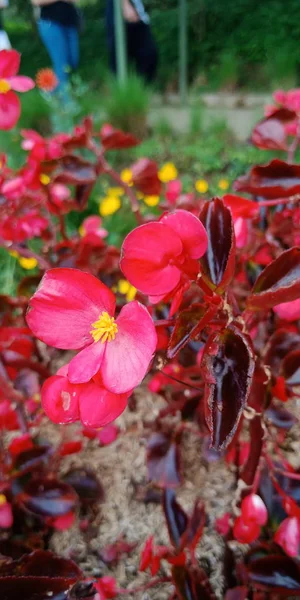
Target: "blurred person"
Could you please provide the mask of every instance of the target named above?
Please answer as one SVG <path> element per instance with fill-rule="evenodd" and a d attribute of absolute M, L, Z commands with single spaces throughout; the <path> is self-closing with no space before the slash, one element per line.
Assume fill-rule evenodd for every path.
<path fill-rule="evenodd" d="M 11 46 L 9 38 L 6 31 L 5 30 L 3 20 L 3 10 L 1 9 L 5 9 L 8 5 L 8 0 L 0 0 L 0 50 L 7 50 L 11 49 Z"/>
<path fill-rule="evenodd" d="M 31 0 L 32 4 L 40 9 L 38 24 L 38 28 L 40 36 L 49 54 L 56 75 L 59 82 L 58 90 L 62 90 L 68 84 L 70 72 L 78 67 L 79 59 L 79 40 L 80 14 L 75 5 L 76 0 Z"/>
<path fill-rule="evenodd" d="M 147 83 L 151 83 L 154 79 L 157 67 L 157 48 L 151 30 L 149 17 L 145 10 L 142 0 L 120 0 L 122 4 L 122 9 L 125 22 L 126 34 L 127 52 L 129 63 L 133 64 L 138 74 L 142 76 Z M 114 0 L 107 0 L 106 7 L 106 20 L 110 68 L 115 74 L 116 70 L 115 26 L 114 28 Z"/>

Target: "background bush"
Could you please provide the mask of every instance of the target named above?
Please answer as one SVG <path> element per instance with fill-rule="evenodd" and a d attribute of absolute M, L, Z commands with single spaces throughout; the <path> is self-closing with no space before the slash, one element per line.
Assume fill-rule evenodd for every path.
<path fill-rule="evenodd" d="M 299 44 L 300 36 L 300 4 L 298 0 L 269 0 L 265 3 L 258 0 L 189 0 L 189 67 L 190 81 L 198 88 L 208 83 L 211 87 L 226 87 L 226 77 L 220 76 L 222 70 L 228 71 L 228 80 L 235 85 L 266 89 L 282 82 L 288 86 L 296 80 L 300 62 Z M 153 30 L 159 48 L 160 58 L 158 85 L 161 89 L 177 86 L 178 37 L 178 0 L 144 0 L 150 12 Z M 82 3 L 85 23 L 81 38 L 81 72 L 84 77 L 92 81 L 95 87 L 102 81 L 107 65 L 106 39 L 104 18 L 105 0 L 92 1 L 84 0 Z M 7 28 L 13 45 L 23 53 L 23 64 L 29 74 L 34 74 L 38 68 L 49 64 L 49 60 L 36 31 L 30 3 L 26 0 L 18 0 L 7 13 L 6 20 Z"/>

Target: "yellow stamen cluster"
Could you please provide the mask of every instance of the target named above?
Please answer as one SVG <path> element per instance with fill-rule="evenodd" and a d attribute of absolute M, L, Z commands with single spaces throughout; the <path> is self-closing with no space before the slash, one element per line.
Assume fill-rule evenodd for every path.
<path fill-rule="evenodd" d="M 109 342 L 115 339 L 115 337 L 118 331 L 118 328 L 114 318 L 109 315 L 105 310 L 100 316 L 99 319 L 92 324 L 92 328 L 93 328 L 90 332 L 95 342 L 101 341 L 102 344 L 107 341 Z"/>
<path fill-rule="evenodd" d="M 11 86 L 10 86 L 9 82 L 4 79 L 0 79 L 0 94 L 5 94 L 9 91 L 11 90 Z"/>

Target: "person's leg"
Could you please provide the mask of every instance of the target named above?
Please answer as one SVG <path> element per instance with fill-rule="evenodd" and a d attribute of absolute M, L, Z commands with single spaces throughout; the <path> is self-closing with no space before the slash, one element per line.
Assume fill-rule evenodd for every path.
<path fill-rule="evenodd" d="M 68 47 L 68 64 L 72 70 L 76 70 L 78 68 L 79 60 L 79 42 L 78 29 L 75 27 L 67 27 L 66 30 L 67 39 Z"/>
<path fill-rule="evenodd" d="M 152 82 L 155 76 L 157 65 L 157 51 L 150 27 L 150 26 L 142 22 L 136 23 L 127 23 L 127 33 L 128 55 L 129 59 L 134 63 L 138 74 L 142 76 L 146 81 L 148 83 Z"/>
<path fill-rule="evenodd" d="M 106 27 L 107 43 L 109 59 L 109 66 L 112 72 L 116 74 L 116 53 L 115 42 L 114 19 L 114 11 L 113 0 L 106 0 L 106 10 L 105 15 Z"/>
<path fill-rule="evenodd" d="M 57 23 L 50 21 L 41 19 L 38 23 L 39 34 L 48 52 L 56 75 L 59 82 L 59 88 L 64 87 L 68 81 L 68 45 L 67 38 L 65 34 L 65 27 Z"/>

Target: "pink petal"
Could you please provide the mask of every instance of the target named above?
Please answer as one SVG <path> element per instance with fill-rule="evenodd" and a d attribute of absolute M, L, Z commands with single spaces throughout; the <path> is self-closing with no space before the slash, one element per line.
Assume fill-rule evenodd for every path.
<path fill-rule="evenodd" d="M 30 78 L 26 76 L 13 76 L 15 77 L 11 77 L 7 78 L 7 80 L 13 90 L 19 92 L 26 92 L 34 88 L 36 86 L 35 85 L 34 81 Z"/>
<path fill-rule="evenodd" d="M 101 373 L 104 386 L 109 390 L 116 393 L 122 393 L 131 390 L 135 387 L 140 384 L 147 371 L 157 344 L 157 336 L 153 322 L 146 308 L 136 301 L 133 301 L 123 307 L 117 320 L 118 331 L 114 340 L 106 343 L 106 349 L 101 369 Z"/>
<path fill-rule="evenodd" d="M 50 269 L 44 276 L 37 290 L 30 301 L 27 316 L 27 323 L 36 336 L 47 344 L 62 349 L 80 349 L 93 341 L 90 333 L 92 323 L 96 321 L 104 310 L 113 316 L 115 308 L 115 298 L 113 293 L 101 282 L 93 276 L 75 269 L 67 268 Z"/>
<path fill-rule="evenodd" d="M 20 61 L 21 55 L 15 50 L 2 50 L 0 53 L 0 78 L 4 78 L 11 77 L 17 74 L 19 70 L 20 65 Z"/>
<path fill-rule="evenodd" d="M 201 257 L 205 252 L 207 248 L 207 243 L 208 243 L 206 230 L 198 218 L 194 215 L 186 210 L 178 209 L 163 216 L 160 220 L 160 222 L 166 224 L 178 234 L 182 242 L 184 250 L 189 256 L 190 258 L 197 259 Z"/>
<path fill-rule="evenodd" d="M 86 426 L 95 428 L 104 426 L 116 419 L 125 409 L 127 405 L 127 401 L 130 393 L 122 394 L 115 394 L 108 391 L 103 387 L 101 387 L 92 382 L 84 386 L 84 387 L 80 397 L 80 416 L 82 423 Z"/>
<path fill-rule="evenodd" d="M 145 294 L 158 295 L 164 294 L 170 291 L 177 285 L 180 278 L 180 271 L 178 267 L 169 263 L 182 253 L 182 244 L 178 235 L 170 228 L 159 222 L 154 222 L 142 225 L 128 234 L 124 241 L 122 248 L 120 266 L 125 276 L 130 282 L 134 286 Z"/>
<path fill-rule="evenodd" d="M 300 319 L 300 298 L 296 299 L 296 300 L 284 303 L 274 306 L 273 310 L 277 314 L 279 318 L 291 322 Z"/>
<path fill-rule="evenodd" d="M 46 380 L 42 387 L 41 394 L 41 399 L 43 408 L 50 420 L 56 423 L 71 423 L 79 419 L 79 397 L 82 386 L 74 385 L 70 383 L 66 377 L 57 375 L 51 377 Z"/>
<path fill-rule="evenodd" d="M 21 105 L 19 99 L 13 91 L 9 91 L 4 94 L 0 94 L 0 130 L 9 130 L 13 128 L 16 124 L 20 116 L 21 110 Z"/>
<path fill-rule="evenodd" d="M 89 382 L 94 375 L 99 371 L 103 359 L 106 343 L 96 342 L 91 344 L 82 350 L 70 361 L 68 371 L 68 377 L 70 381 L 75 384 L 78 383 L 84 383 Z"/>

